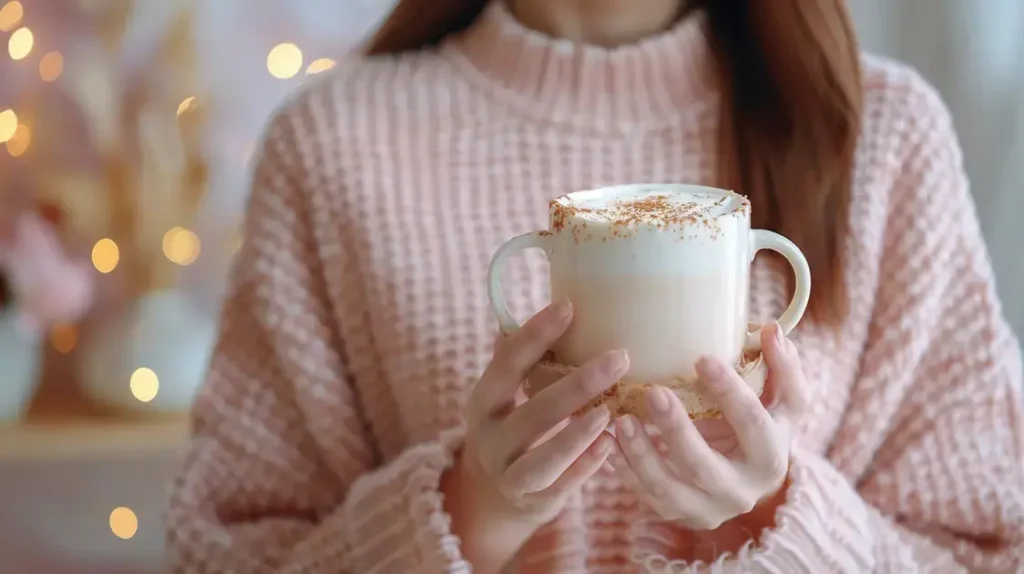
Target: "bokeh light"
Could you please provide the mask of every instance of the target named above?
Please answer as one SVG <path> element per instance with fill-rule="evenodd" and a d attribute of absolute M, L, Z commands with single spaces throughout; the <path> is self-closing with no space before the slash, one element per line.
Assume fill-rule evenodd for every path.
<path fill-rule="evenodd" d="M 24 14 L 23 5 L 18 1 L 14 0 L 4 4 L 0 11 L 0 31 L 6 32 L 11 30 L 21 22 Z"/>
<path fill-rule="evenodd" d="M 24 27 L 13 32 L 9 39 L 8 46 L 8 50 L 10 57 L 14 60 L 21 60 L 28 56 L 32 49 L 34 44 L 34 39 L 32 31 Z"/>
<path fill-rule="evenodd" d="M 118 245 L 112 239 L 104 238 L 96 242 L 92 250 L 91 257 L 91 261 L 96 270 L 104 274 L 109 273 L 117 267 L 120 257 L 120 253 Z"/>
<path fill-rule="evenodd" d="M 159 389 L 159 379 L 155 372 L 148 368 L 143 367 L 135 370 L 130 379 L 130 389 L 134 397 L 141 402 L 150 402 L 157 396 Z"/>
<path fill-rule="evenodd" d="M 294 77 L 302 68 L 303 58 L 301 50 L 294 43 L 282 43 L 274 47 L 269 53 L 267 57 L 267 68 L 271 75 L 279 79 L 286 79 Z"/>
<path fill-rule="evenodd" d="M 13 135 L 7 140 L 6 144 L 9 154 L 14 157 L 18 157 L 24 154 L 30 146 L 31 140 L 31 131 L 25 124 L 19 124 L 16 129 Z"/>
<path fill-rule="evenodd" d="M 184 99 L 179 105 L 176 112 L 177 117 L 182 115 L 191 109 L 195 102 L 195 97 L 190 96 Z"/>
<path fill-rule="evenodd" d="M 180 227 L 173 227 L 164 234 L 162 241 L 162 249 L 165 256 L 170 261 L 179 265 L 186 266 L 192 264 L 199 256 L 201 249 L 200 241 L 197 235 L 190 230 Z"/>
<path fill-rule="evenodd" d="M 321 58 L 313 61 L 307 68 L 306 73 L 310 75 L 319 73 L 331 69 L 337 65 L 335 61 L 329 58 Z"/>
<path fill-rule="evenodd" d="M 53 82 L 60 76 L 63 71 L 63 56 L 57 51 L 51 51 L 42 57 L 39 64 L 39 73 L 42 80 L 46 82 Z"/>
<path fill-rule="evenodd" d="M 127 540 L 134 537 L 138 529 L 138 520 L 136 514 L 130 509 L 126 507 L 117 507 L 111 513 L 109 519 L 109 526 L 114 535 L 122 539 Z"/>
<path fill-rule="evenodd" d="M 10 109 L 0 111 L 0 144 L 9 141 L 14 135 L 18 126 L 18 118 L 16 113 Z"/>
<path fill-rule="evenodd" d="M 58 352 L 64 354 L 68 354 L 77 346 L 78 338 L 77 328 L 73 325 L 58 325 L 51 329 L 50 338 L 51 343 Z"/>

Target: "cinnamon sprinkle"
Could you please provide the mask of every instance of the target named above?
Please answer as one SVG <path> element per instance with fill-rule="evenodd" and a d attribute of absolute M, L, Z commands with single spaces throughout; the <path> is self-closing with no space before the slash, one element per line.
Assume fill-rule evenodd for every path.
<path fill-rule="evenodd" d="M 696 202 L 673 202 L 670 195 L 656 195 L 643 198 L 613 201 L 604 209 L 587 208 L 566 203 L 557 199 L 551 202 L 551 230 L 557 233 L 569 226 L 574 239 L 577 243 L 591 239 L 591 234 L 587 232 L 587 222 L 580 217 L 588 214 L 597 215 L 608 221 L 612 238 L 626 238 L 634 236 L 640 225 L 645 224 L 656 229 L 666 229 L 672 227 L 682 230 L 691 229 L 695 226 L 702 226 L 711 230 L 714 239 L 720 231 L 720 216 L 713 216 L 709 214 L 731 198 L 724 197 L 709 205 Z M 749 200 L 743 196 L 740 206 L 734 213 L 748 213 L 750 205 Z M 607 241 L 609 237 L 602 237 L 601 241 Z"/>

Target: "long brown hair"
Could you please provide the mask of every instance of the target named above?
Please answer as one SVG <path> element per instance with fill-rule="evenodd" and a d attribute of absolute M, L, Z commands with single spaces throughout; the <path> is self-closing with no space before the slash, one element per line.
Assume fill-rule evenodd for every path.
<path fill-rule="evenodd" d="M 720 126 L 720 186 L 735 189 L 752 199 L 755 226 L 773 230 L 790 238 L 803 250 L 810 264 L 814 286 L 810 314 L 820 322 L 835 324 L 845 316 L 848 304 L 843 274 L 853 160 L 861 121 L 862 91 L 858 46 L 845 0 L 701 0 L 697 2 L 708 14 L 710 38 L 718 62 L 723 98 Z M 470 25 L 484 9 L 489 0 L 401 0 L 368 45 L 367 54 L 392 54 L 429 47 Z"/>

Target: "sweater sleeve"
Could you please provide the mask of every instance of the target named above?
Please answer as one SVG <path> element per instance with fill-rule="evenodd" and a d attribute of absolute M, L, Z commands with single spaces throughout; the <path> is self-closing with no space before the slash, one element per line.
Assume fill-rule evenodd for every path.
<path fill-rule="evenodd" d="M 245 241 L 235 266 L 208 378 L 193 407 L 193 441 L 174 484 L 166 521 L 170 571 L 177 573 L 213 572 L 259 574 L 358 574 L 370 572 L 421 572 L 425 574 L 469 572 L 442 506 L 439 481 L 462 441 L 459 428 L 443 432 L 433 441 L 414 445 L 382 466 L 355 392 L 349 385 L 343 359 L 344 352 L 321 267 L 323 243 L 317 240 L 310 196 L 306 196 L 291 155 L 297 147 L 287 117 L 279 116 L 269 128 L 255 176 L 246 222 Z"/>
<path fill-rule="evenodd" d="M 990 265 L 970 195 L 950 117 L 936 93 L 918 87 L 915 127 L 889 206 L 877 296 L 867 344 L 849 410 L 827 458 L 798 448 L 793 451 L 786 501 L 776 510 L 775 526 L 762 533 L 758 544 L 749 541 L 737 554 L 720 554 L 711 571 L 775 572 L 893 573 L 1024 572 L 1024 419 L 1020 348 L 1002 315 Z M 680 564 L 677 572 L 698 572 L 703 565 Z"/>

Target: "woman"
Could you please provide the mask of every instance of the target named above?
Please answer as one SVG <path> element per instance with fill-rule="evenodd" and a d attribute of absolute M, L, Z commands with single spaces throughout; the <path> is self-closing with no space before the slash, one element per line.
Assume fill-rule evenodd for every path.
<path fill-rule="evenodd" d="M 937 94 L 915 73 L 890 61 L 860 56 L 841 0 L 571 2 L 555 0 L 413 2 L 400 2 L 362 59 L 303 92 L 278 114 L 267 131 L 249 210 L 246 243 L 238 262 L 208 383 L 195 405 L 193 445 L 175 486 L 169 514 L 170 550 L 175 572 L 404 572 L 697 572 L 709 563 L 742 572 L 1010 572 L 1024 568 L 1024 480 L 1020 352 L 1001 315 L 950 119 Z M 635 419 L 577 418 L 540 445 L 535 439 L 613 381 L 628 359 L 610 351 L 559 382 L 556 391 L 514 403 L 518 383 L 572 319 L 571 303 L 548 306 L 492 352 L 484 272 L 494 248 L 514 234 L 544 226 L 547 200 L 568 191 L 634 181 L 701 182 L 734 187 L 752 197 L 756 224 L 792 237 L 809 257 L 816 285 L 811 317 L 788 342 L 769 326 L 762 333 L 771 376 L 766 408 L 713 360 L 699 364 L 703 382 L 720 400 L 728 422 L 695 428 L 673 397 L 647 397 L 668 450 L 662 458 Z M 785 268 L 770 259 L 755 264 L 751 302 L 753 315 L 769 322 L 787 301 Z M 544 264 L 532 258 L 512 274 L 511 298 L 522 315 L 545 305 Z"/>

